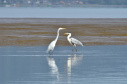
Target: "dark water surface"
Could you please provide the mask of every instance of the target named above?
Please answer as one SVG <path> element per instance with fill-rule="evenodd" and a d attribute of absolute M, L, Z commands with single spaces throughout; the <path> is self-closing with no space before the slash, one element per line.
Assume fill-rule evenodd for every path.
<path fill-rule="evenodd" d="M 59 83 L 66 84 L 94 84 L 127 84 L 127 54 L 126 49 L 127 51 L 127 45 L 109 45 L 107 46 L 92 46 L 78 47 L 79 52 L 78 50 L 77 54 L 73 54 L 71 50 L 72 47 L 66 46 L 60 46 L 55 48 L 54 52 L 54 56 L 50 56 L 50 58 L 45 52 L 47 48 L 48 47 L 40 46 L 25 47 L 21 46 L 6 46 L 0 47 L 0 84 L 61 84 Z"/>

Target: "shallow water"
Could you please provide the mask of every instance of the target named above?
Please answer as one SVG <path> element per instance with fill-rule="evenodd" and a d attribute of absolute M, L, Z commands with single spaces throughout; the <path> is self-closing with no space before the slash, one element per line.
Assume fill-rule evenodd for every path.
<path fill-rule="evenodd" d="M 68 46 L 57 46 L 54 51 L 54 55 L 50 56 L 47 54 L 45 52 L 47 48 L 46 46 L 31 46 L 27 47 L 19 46 L 1 46 L 0 49 L 0 84 L 58 84 L 62 83 L 69 84 L 119 84 L 126 84 L 127 82 L 126 77 L 127 79 L 127 60 L 126 62 L 127 57 L 126 55 L 127 45 L 111 45 L 113 46 L 107 45 L 109 46 L 92 46 L 78 47 L 78 52 L 75 54 L 71 53 L 73 52 L 71 51 L 72 47 Z"/>
<path fill-rule="evenodd" d="M 7 8 L 3 7 L 0 7 L 0 18 L 127 18 L 127 8 L 82 8 L 78 7 L 80 8 L 76 7 L 78 8 L 74 7 L 73 9 L 73 7 L 67 8 L 69 7 L 65 8 L 67 7 L 63 8 L 65 7 L 61 8 L 40 8 L 29 7 L 13 8 L 14 7 L 10 8 L 12 7 Z"/>

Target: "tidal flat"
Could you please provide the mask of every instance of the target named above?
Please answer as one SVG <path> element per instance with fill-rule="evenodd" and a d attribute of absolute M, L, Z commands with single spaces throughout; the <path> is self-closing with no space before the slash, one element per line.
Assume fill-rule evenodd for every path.
<path fill-rule="evenodd" d="M 127 44 L 127 19 L 119 18 L 98 18 L 100 19 L 94 18 L 88 18 L 84 19 L 80 18 L 0 18 L 0 46 L 36 46 L 40 45 L 43 46 L 47 46 L 51 41 L 55 39 L 57 33 L 57 29 L 60 27 L 68 28 L 66 30 L 60 31 L 60 35 L 59 39 L 57 43 L 58 46 L 68 46 L 69 44 L 67 41 L 66 36 L 64 36 L 64 33 L 69 32 L 73 33 L 72 34 L 72 37 L 76 38 L 82 42 L 83 42 L 84 45 L 122 45 Z"/>

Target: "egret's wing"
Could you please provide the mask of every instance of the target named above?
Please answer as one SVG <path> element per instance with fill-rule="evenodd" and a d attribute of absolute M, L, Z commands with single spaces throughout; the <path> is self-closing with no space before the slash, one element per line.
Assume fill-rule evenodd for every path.
<path fill-rule="evenodd" d="M 78 40 L 74 38 L 70 38 L 72 43 L 73 44 L 79 45 L 82 46 L 84 45 Z"/>
<path fill-rule="evenodd" d="M 47 54 L 50 50 L 54 51 L 53 50 L 55 46 L 55 41 L 52 41 L 49 45 L 47 50 Z"/>

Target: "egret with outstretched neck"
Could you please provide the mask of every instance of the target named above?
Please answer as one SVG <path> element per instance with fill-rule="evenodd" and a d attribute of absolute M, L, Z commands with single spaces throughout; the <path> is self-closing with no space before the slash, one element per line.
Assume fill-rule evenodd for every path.
<path fill-rule="evenodd" d="M 47 52 L 48 53 L 51 55 L 53 55 L 53 51 L 55 47 L 57 41 L 59 37 L 59 31 L 67 28 L 60 28 L 57 30 L 57 34 L 56 39 L 51 42 L 48 47 Z"/>

